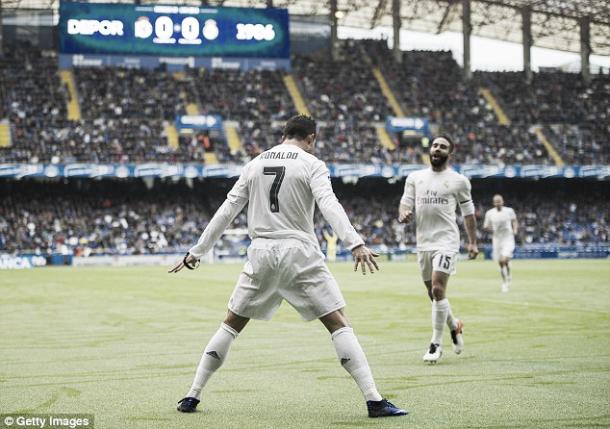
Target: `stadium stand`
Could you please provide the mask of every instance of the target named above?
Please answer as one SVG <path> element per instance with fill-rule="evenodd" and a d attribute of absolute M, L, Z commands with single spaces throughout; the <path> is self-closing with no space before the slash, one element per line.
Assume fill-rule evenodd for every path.
<path fill-rule="evenodd" d="M 144 254 L 180 252 L 196 241 L 214 212 L 222 202 L 232 182 L 225 180 L 207 181 L 192 188 L 183 184 L 157 183 L 150 190 L 140 181 L 122 182 L 120 189 L 110 183 L 81 180 L 65 184 L 15 181 L 0 183 L 0 190 L 5 196 L 0 203 L 0 251 L 8 253 L 23 252 L 51 252 L 74 251 L 76 255 L 107 254 Z M 521 181 L 508 186 L 478 181 L 473 184 L 473 194 L 477 207 L 478 222 L 481 226 L 485 210 L 490 208 L 492 195 L 499 190 L 518 215 L 521 231 L 518 238 L 519 244 L 554 244 L 577 245 L 610 243 L 610 205 L 602 182 L 592 184 L 562 182 L 562 186 L 549 190 L 545 183 Z M 368 243 L 384 251 L 390 249 L 405 249 L 416 244 L 413 225 L 403 226 L 396 221 L 396 213 L 403 183 L 391 185 L 382 179 L 371 179 L 354 186 L 335 181 L 336 192 L 358 232 L 368 239 Z M 317 213 L 315 230 L 324 249 L 323 230 L 329 228 Z M 234 220 L 232 229 L 246 228 L 245 211 Z M 233 244 L 227 241 L 219 243 L 217 250 L 224 250 Z M 481 230 L 482 243 L 490 243 L 490 237 Z"/>
<path fill-rule="evenodd" d="M 366 48 L 373 62 L 379 66 L 399 97 L 407 115 L 412 116 L 426 117 L 438 125 L 440 133 L 447 133 L 454 138 L 458 147 L 455 157 L 455 163 L 510 164 L 514 163 L 537 164 L 550 164 L 551 160 L 531 129 L 525 124 L 500 125 L 491 107 L 479 93 L 481 82 L 475 78 L 470 82 L 464 81 L 462 71 L 450 52 L 408 51 L 403 53 L 403 64 L 397 63 L 384 42 L 376 41 L 364 41 Z"/>
<path fill-rule="evenodd" d="M 278 71 L 266 71 L 252 70 L 248 71 L 191 69 L 187 75 L 192 84 L 193 90 L 189 94 L 189 101 L 200 105 L 202 109 L 201 114 L 219 114 L 226 120 L 236 121 L 239 125 L 238 130 L 244 153 L 233 153 L 229 159 L 245 161 L 244 152 L 248 158 L 256 156 L 261 152 L 278 143 L 281 137 L 281 128 L 284 120 L 296 113 L 282 80 L 282 74 Z"/>
<path fill-rule="evenodd" d="M 184 114 L 187 108 L 179 96 L 184 90 L 182 81 L 173 79 L 170 73 L 158 70 L 89 67 L 82 67 L 74 69 L 83 117 L 90 119 L 109 118 L 125 118 L 137 121 L 144 119 L 174 120 L 177 114 Z"/>
<path fill-rule="evenodd" d="M 536 73 L 530 86 L 524 83 L 520 72 L 477 72 L 471 81 L 465 81 L 458 65 L 449 52 L 405 51 L 403 65 L 395 62 L 384 41 L 342 41 L 335 59 L 317 55 L 295 55 L 292 74 L 309 110 L 320 122 L 316 155 L 330 163 L 420 163 L 427 150 L 423 140 L 393 134 L 391 144 L 382 144 L 377 128 L 394 112 L 373 70 L 376 66 L 405 114 L 429 118 L 441 132 L 452 134 L 458 143 L 455 163 L 503 165 L 518 164 L 554 164 L 540 138 L 541 130 L 568 164 L 608 164 L 610 160 L 610 76 L 596 75 L 588 86 L 575 74 L 552 72 Z M 207 162 L 210 152 L 222 163 L 243 163 L 280 141 L 283 121 L 296 111 L 284 82 L 284 72 L 188 69 L 178 75 L 166 71 L 90 67 L 73 69 L 74 89 L 59 77 L 56 54 L 24 43 L 10 48 L 0 62 L 0 118 L 10 135 L 0 147 L 0 163 L 84 163 Z M 231 185 L 229 180 L 218 180 L 193 187 L 155 182 L 152 191 L 140 181 L 121 182 L 120 193 L 110 182 L 70 181 L 66 184 L 10 181 L 0 183 L 0 251 L 11 253 L 74 250 L 76 254 L 143 254 L 181 251 L 196 239 Z M 527 244 L 548 243 L 577 245 L 609 242 L 608 199 L 601 182 L 587 185 L 565 182 L 549 196 L 544 184 L 517 181 L 507 185 L 476 182 L 473 187 L 479 218 L 498 187 L 519 215 L 521 226 L 520 242 Z M 335 188 L 359 232 L 378 248 L 406 248 L 415 242 L 414 229 L 397 224 L 395 212 L 402 189 L 380 179 L 353 187 L 335 180 Z M 235 125 L 237 147 L 229 147 L 223 136 L 205 131 L 178 134 L 175 145 L 168 144 L 168 127 L 178 115 L 188 114 L 194 108 L 200 114 L 218 114 Z M 488 99 L 480 91 L 488 87 L 510 120 L 502 125 Z M 67 107 L 76 91 L 81 118 L 69 121 Z M 323 230 L 329 227 L 317 215 L 316 232 L 324 248 Z M 246 226 L 243 213 L 233 223 L 236 230 Z M 225 240 L 219 248 L 235 245 Z"/>
<path fill-rule="evenodd" d="M 315 118 L 319 118 L 320 128 L 320 136 L 317 148 L 321 157 L 329 162 L 372 162 L 391 163 L 392 157 L 379 141 L 374 127 L 375 123 L 383 122 L 391 112 L 373 75 L 370 67 L 362 58 L 362 51 L 359 44 L 351 39 L 343 42 L 338 47 L 338 59 L 334 60 L 325 55 L 297 56 L 294 60 L 294 67 L 297 82 L 301 88 L 308 103 L 309 110 Z"/>
<path fill-rule="evenodd" d="M 293 74 L 311 112 L 319 121 L 318 155 L 327 162 L 419 163 L 427 150 L 421 140 L 394 136 L 391 144 L 383 144 L 376 129 L 392 111 L 371 69 L 378 66 L 406 114 L 429 118 L 439 131 L 453 135 L 458 145 L 455 162 L 493 165 L 530 164 L 552 165 L 555 161 L 539 138 L 542 131 L 567 164 L 606 163 L 610 162 L 610 149 L 606 143 L 610 135 L 610 77 L 598 74 L 588 86 L 574 73 L 536 73 L 531 85 L 525 84 L 520 73 L 504 72 L 476 72 L 472 81 L 463 81 L 460 67 L 449 52 L 408 51 L 403 53 L 403 64 L 397 64 L 384 41 L 348 41 L 341 42 L 336 60 L 317 55 L 298 55 L 293 58 Z M 67 121 L 67 106 L 71 93 L 58 76 L 56 53 L 21 44 L 10 49 L 0 63 L 3 117 L 8 117 L 11 130 L 10 147 L 0 147 L 0 162 L 64 163 L 73 162 L 205 162 L 206 153 L 214 153 L 219 162 L 244 162 L 280 141 L 282 120 L 296 112 L 280 71 L 250 71 L 189 69 L 179 78 L 164 70 L 145 70 L 89 67 L 74 69 L 74 76 L 82 117 L 80 121 Z M 167 124 L 186 112 L 189 104 L 195 105 L 202 114 L 215 113 L 236 124 L 236 137 L 242 146 L 230 149 L 223 136 L 202 133 L 180 134 L 176 148 L 168 144 Z M 489 102 L 479 93 L 482 86 L 489 87 L 510 118 L 509 125 L 501 125 Z"/>
<path fill-rule="evenodd" d="M 42 51 L 27 44 L 20 44 L 7 51 L 0 61 L 1 108 L 2 117 L 8 117 L 12 135 L 12 146 L 0 148 L 0 159 L 4 162 L 39 162 L 41 154 L 52 154 L 53 143 L 49 137 L 49 129 L 60 126 L 65 122 L 67 113 L 66 105 L 67 89 L 62 85 L 57 72 L 57 59 L 54 52 Z"/>
<path fill-rule="evenodd" d="M 524 82 L 523 74 L 519 72 L 480 72 L 476 74 L 480 80 L 494 87 L 513 122 L 529 125 L 545 125 L 545 130 L 565 161 L 571 164 L 607 164 L 610 160 L 610 150 L 606 144 L 610 135 L 610 76 L 600 74 L 595 76 L 588 86 L 579 74 L 552 72 L 535 73 L 530 85 Z"/>

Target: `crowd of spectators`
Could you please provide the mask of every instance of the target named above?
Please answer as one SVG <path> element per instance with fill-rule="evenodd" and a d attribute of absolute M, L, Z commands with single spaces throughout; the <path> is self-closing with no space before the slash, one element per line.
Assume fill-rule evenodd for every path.
<path fill-rule="evenodd" d="M 281 139 L 281 132 L 284 121 L 296 113 L 293 103 L 283 83 L 282 72 L 266 70 L 254 70 L 244 71 L 220 69 L 205 70 L 201 69 L 190 69 L 187 76 L 192 83 L 192 90 L 188 96 L 190 101 L 199 105 L 203 114 L 219 114 L 226 120 L 235 121 L 238 126 L 239 137 L 243 148 L 242 153 L 236 153 L 232 154 L 235 160 L 242 161 L 256 156 L 263 151 L 277 144 Z"/>
<path fill-rule="evenodd" d="M 479 191 L 475 182 L 473 189 L 473 198 L 476 204 L 476 213 L 481 234 L 481 240 L 485 243 L 492 241 L 489 233 L 481 229 L 485 211 L 492 207 L 492 196 L 497 193 L 503 194 L 506 206 L 514 208 L 519 221 L 519 233 L 516 238 L 517 244 L 550 244 L 573 245 L 610 243 L 610 201 L 607 190 L 602 182 L 588 182 L 572 183 L 568 181 L 548 183 L 521 181 L 516 183 L 489 183 Z"/>
<path fill-rule="evenodd" d="M 100 118 L 77 121 L 59 120 L 52 126 L 37 127 L 24 120 L 24 126 L 16 128 L 18 139 L 14 148 L 3 157 L 4 162 L 55 163 L 88 162 L 98 163 L 111 162 L 177 161 L 177 154 L 169 151 L 161 121 L 146 119 L 136 121 L 126 118 Z"/>
<path fill-rule="evenodd" d="M 26 162 L 38 159 L 41 153 L 46 153 L 46 148 L 41 147 L 35 136 L 42 131 L 62 125 L 66 117 L 66 100 L 68 96 L 68 90 L 61 82 L 57 73 L 57 58 L 53 52 L 44 52 L 26 45 L 17 45 L 5 51 L 0 61 L 0 119 L 8 118 L 12 127 L 13 148 L 0 149 L 0 161 L 13 162 L 17 161 Z"/>
<path fill-rule="evenodd" d="M 0 206 L 0 253 L 29 252 L 41 253 L 69 251 L 79 255 L 104 254 L 147 254 L 185 251 L 195 242 L 222 201 L 231 183 L 225 180 L 198 182 L 191 187 L 158 183 L 149 190 L 140 182 L 125 182 L 119 187 L 103 182 L 84 181 L 41 185 L 34 182 L 10 182 L 2 184 Z M 610 204 L 602 185 L 594 186 L 585 193 L 572 186 L 562 186 L 550 191 L 544 186 L 526 182 L 516 186 L 507 186 L 501 191 L 508 206 L 515 208 L 520 224 L 518 244 L 560 244 L 569 245 L 610 243 Z M 335 182 L 336 192 L 354 226 L 369 244 L 383 250 L 393 248 L 404 249 L 415 245 L 414 226 L 397 223 L 396 214 L 403 183 L 390 185 L 379 179 L 355 186 Z M 496 190 L 475 184 L 474 196 L 481 243 L 489 243 L 491 237 L 481 229 L 483 217 Z M 323 231 L 330 229 L 318 212 L 315 221 L 316 234 L 324 248 Z M 233 222 L 231 229 L 242 231 L 239 240 L 245 239 L 246 217 L 244 211 Z M 230 240 L 218 243 L 217 251 L 226 251 Z"/>
<path fill-rule="evenodd" d="M 0 203 L 0 252 L 33 251 L 44 253 L 49 252 L 73 251 L 76 255 L 105 254 L 152 254 L 187 248 L 195 242 L 216 209 L 227 188 L 218 183 L 210 190 L 193 194 L 191 189 L 185 187 L 178 190 L 146 189 L 141 182 L 123 182 L 120 187 L 88 181 L 71 185 L 57 184 L 44 186 L 35 182 L 21 183 L 11 182 L 4 185 L 2 199 Z M 232 224 L 235 228 L 244 227 L 246 214 L 241 213 Z"/>
<path fill-rule="evenodd" d="M 391 150 L 381 144 L 376 130 L 392 112 L 372 71 L 373 66 L 379 67 L 407 115 L 428 118 L 433 125 L 433 132 L 452 134 L 458 146 L 454 161 L 458 163 L 509 164 L 552 164 L 553 160 L 533 130 L 539 125 L 567 163 L 610 163 L 610 76 L 598 75 L 587 85 L 577 74 L 537 72 L 531 84 L 525 83 L 521 72 L 477 72 L 468 82 L 450 52 L 403 51 L 401 64 L 396 61 L 384 41 L 362 41 L 346 40 L 337 45 L 337 55 L 295 55 L 292 72 L 312 114 L 319 121 L 318 156 L 328 162 L 420 163 L 427 150 L 425 140 L 391 134 L 397 149 Z M 82 117 L 80 121 L 68 121 L 66 105 L 71 93 L 58 77 L 57 54 L 24 44 L 10 47 L 0 61 L 0 119 L 9 118 L 14 144 L 9 148 L 0 148 L 0 162 L 204 162 L 205 151 L 214 151 L 221 162 L 244 162 L 280 141 L 283 121 L 295 113 L 294 104 L 285 87 L 281 71 L 245 71 L 221 69 L 190 69 L 178 74 L 157 70 L 85 67 L 73 69 Z M 169 147 L 164 125 L 186 112 L 189 104 L 195 105 L 202 114 L 219 114 L 236 125 L 243 149 L 230 151 L 223 136 L 181 135 L 178 147 Z M 480 93 L 481 86 L 490 88 L 511 119 L 511 125 L 501 126 L 491 107 Z M 202 144 L 207 138 L 212 144 Z"/>
<path fill-rule="evenodd" d="M 454 157 L 456 163 L 479 163 L 497 165 L 518 164 L 548 164 L 552 161 L 544 147 L 538 140 L 530 126 L 523 124 L 500 125 L 492 108 L 479 92 L 481 81 L 475 77 L 471 82 L 464 79 L 463 72 L 449 51 L 432 52 L 428 51 L 408 51 L 402 53 L 402 63 L 397 62 L 383 41 L 364 41 L 367 47 L 366 52 L 375 64 L 380 67 L 396 93 L 407 115 L 426 118 L 437 127 L 439 133 L 447 133 L 453 137 L 458 148 Z"/>
<path fill-rule="evenodd" d="M 32 126 L 41 127 L 47 125 L 53 125 L 55 121 L 66 117 L 66 100 L 68 96 L 67 89 L 63 86 L 57 73 L 57 58 L 54 52 L 41 51 L 28 45 L 16 45 L 4 51 L 0 61 L 0 80 L 1 94 L 3 98 L 0 104 L 0 118 L 8 117 L 14 124 L 19 124 L 26 119 L 30 120 Z"/>
<path fill-rule="evenodd" d="M 529 126 L 533 124 L 545 126 L 544 130 L 566 163 L 585 164 L 607 164 L 610 160 L 610 149 L 607 143 L 610 136 L 610 76 L 601 74 L 592 76 L 591 82 L 587 84 L 579 74 L 556 72 L 546 72 L 534 73 L 532 82 L 526 83 L 521 72 L 481 72 L 476 74 L 476 78 L 482 83 L 493 88 L 512 122 L 511 126 Z"/>
<path fill-rule="evenodd" d="M 56 53 L 52 51 L 43 51 L 28 45 L 19 45 L 5 51 L 5 55 L 0 61 L 0 84 L 1 88 L 0 117 L 8 117 L 12 130 L 12 147 L 0 148 L 0 162 L 54 163 L 85 162 L 103 162 L 188 161 L 182 156 L 169 150 L 164 132 L 163 119 L 175 119 L 175 112 L 180 112 L 180 103 L 170 97 L 176 92 L 168 81 L 167 74 L 157 71 L 88 68 L 75 70 L 82 116 L 80 121 L 70 121 L 67 117 L 67 103 L 71 94 L 59 78 Z M 151 87 L 160 93 L 150 92 Z"/>
<path fill-rule="evenodd" d="M 75 67 L 74 74 L 83 118 L 92 119 L 105 118 L 130 119 L 135 122 L 145 119 L 152 119 L 174 121 L 177 115 L 185 113 L 184 95 L 186 83 L 173 77 L 171 73 L 162 70 L 132 69 L 104 67 Z"/>
<path fill-rule="evenodd" d="M 313 116 L 319 120 L 319 132 L 317 148 L 320 157 L 330 162 L 367 162 L 390 163 L 394 160 L 389 150 L 381 145 L 375 130 L 375 125 L 383 124 L 386 118 L 391 112 L 369 64 L 363 60 L 363 52 L 361 43 L 351 40 L 345 40 L 338 45 L 336 58 L 330 57 L 327 53 L 295 57 L 293 63 L 295 78 L 308 104 L 309 109 Z"/>

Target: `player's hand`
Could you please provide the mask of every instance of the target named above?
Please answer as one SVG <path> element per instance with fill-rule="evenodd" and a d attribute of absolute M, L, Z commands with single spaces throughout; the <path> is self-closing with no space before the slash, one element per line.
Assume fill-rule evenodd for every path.
<path fill-rule="evenodd" d="M 352 254 L 355 262 L 354 271 L 357 271 L 359 265 L 361 266 L 362 274 L 366 276 L 366 267 L 368 266 L 370 273 L 373 274 L 374 272 L 380 270 L 374 258 L 379 256 L 379 254 L 373 251 L 364 245 L 360 245 L 352 250 Z"/>
<path fill-rule="evenodd" d="M 472 259 L 470 260 L 476 259 L 477 255 L 479 254 L 479 250 L 476 244 L 468 244 L 467 248 L 468 250 L 469 259 Z"/>
<path fill-rule="evenodd" d="M 407 210 L 400 212 L 398 218 L 399 223 L 404 223 L 406 224 L 411 222 L 413 218 L 413 211 L 411 210 Z"/>
<path fill-rule="evenodd" d="M 189 253 L 182 259 L 178 262 L 171 268 L 168 271 L 168 273 L 176 273 L 182 270 L 185 266 L 185 261 L 191 266 L 196 266 L 198 259 Z"/>
<path fill-rule="evenodd" d="M 183 260 L 178 261 L 173 267 L 168 270 L 168 273 L 176 273 L 183 269 L 184 267 L 184 265 Z"/>

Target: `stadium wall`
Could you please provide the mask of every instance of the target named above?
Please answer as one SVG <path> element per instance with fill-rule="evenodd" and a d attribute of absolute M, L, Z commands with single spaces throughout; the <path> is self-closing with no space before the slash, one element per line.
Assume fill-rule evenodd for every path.
<path fill-rule="evenodd" d="M 104 266 L 111 267 L 138 266 L 165 266 L 169 267 L 182 257 L 183 253 L 177 254 L 172 253 L 159 255 L 108 255 L 84 257 L 76 257 L 71 254 L 34 255 L 25 254 L 17 255 L 0 254 L 0 270 L 13 270 L 39 268 L 53 266 L 96 267 Z M 610 259 L 610 245 L 574 246 L 534 245 L 517 246 L 514 253 L 514 259 Z M 416 252 L 414 248 L 407 249 L 384 249 L 383 256 L 389 261 L 405 261 Z M 214 255 L 210 254 L 205 259 L 207 264 L 218 263 L 239 263 L 245 261 L 245 255 Z M 337 262 L 350 262 L 352 258 L 351 253 L 347 251 L 337 253 Z M 486 245 L 480 248 L 486 260 L 492 260 L 492 250 L 491 246 Z M 468 257 L 464 254 L 464 258 Z"/>
<path fill-rule="evenodd" d="M 164 178 L 169 177 L 177 179 L 188 178 L 233 178 L 239 175 L 243 166 L 235 164 L 220 164 L 212 166 L 205 166 L 201 164 L 161 163 L 121 164 L 89 164 L 85 163 L 65 164 L 29 164 L 9 163 L 0 165 L 0 178 L 20 179 L 28 177 L 39 178 L 105 178 L 116 179 L 149 177 L 156 178 Z M 573 179 L 582 178 L 587 179 L 610 180 L 610 166 L 602 165 L 573 165 L 563 166 L 531 165 L 512 165 L 504 166 L 473 164 L 452 165 L 452 167 L 458 172 L 470 178 L 535 179 L 559 178 L 564 179 Z M 339 178 L 350 177 L 361 178 L 372 177 L 395 178 L 405 178 L 412 172 L 426 167 L 420 164 L 396 164 L 392 165 L 376 164 L 328 164 L 331 177 Z"/>

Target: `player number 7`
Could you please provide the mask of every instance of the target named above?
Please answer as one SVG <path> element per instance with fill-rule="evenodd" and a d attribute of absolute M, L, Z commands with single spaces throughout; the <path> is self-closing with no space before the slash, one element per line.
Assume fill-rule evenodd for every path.
<path fill-rule="evenodd" d="M 286 167 L 284 166 L 280 166 L 278 167 L 264 167 L 263 171 L 264 175 L 274 175 L 275 177 L 270 190 L 270 208 L 271 212 L 275 213 L 279 213 L 279 205 L 278 196 L 281 185 L 285 175 Z"/>

